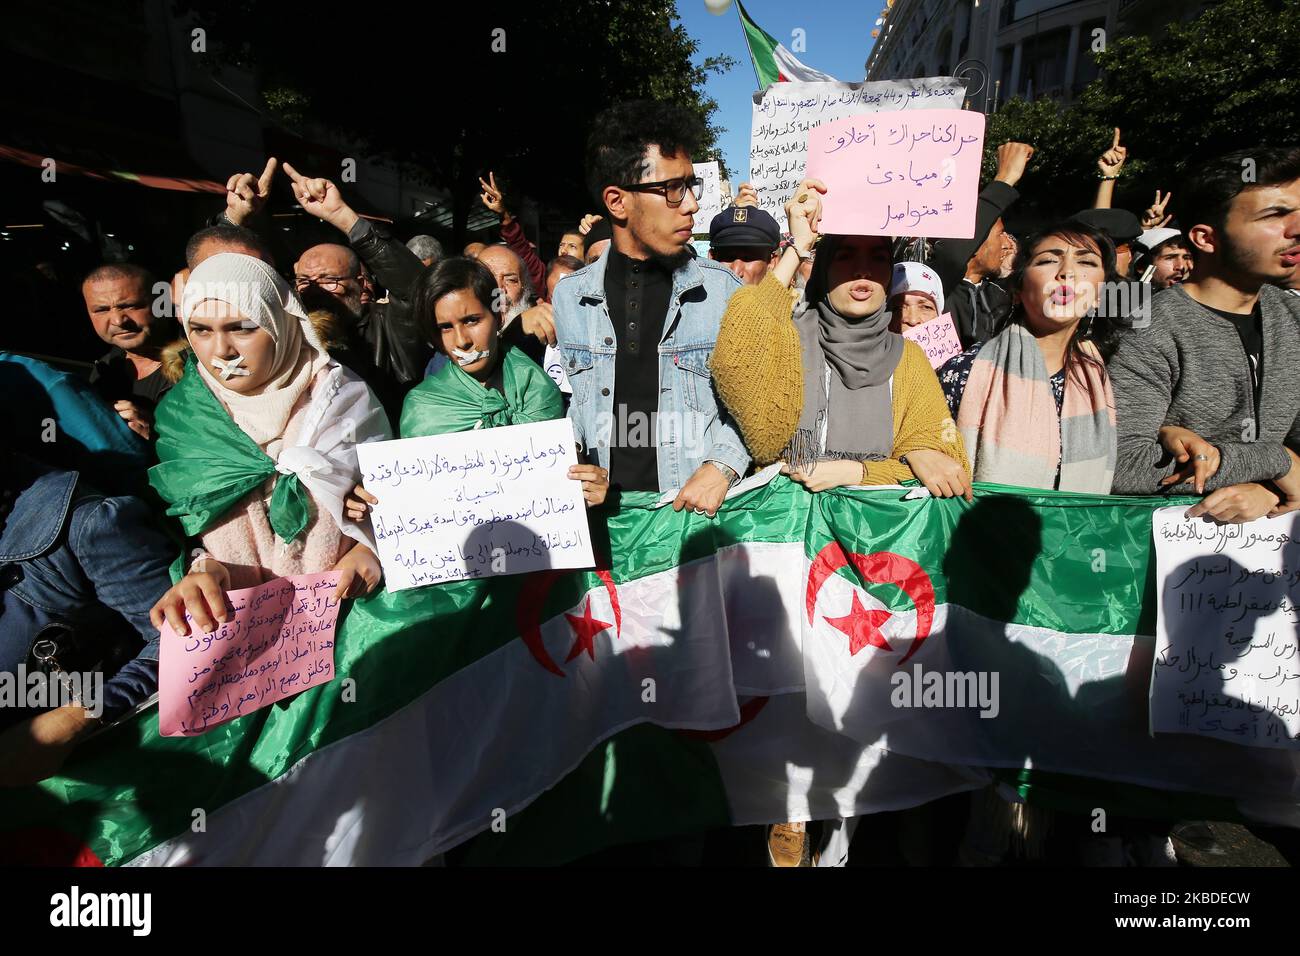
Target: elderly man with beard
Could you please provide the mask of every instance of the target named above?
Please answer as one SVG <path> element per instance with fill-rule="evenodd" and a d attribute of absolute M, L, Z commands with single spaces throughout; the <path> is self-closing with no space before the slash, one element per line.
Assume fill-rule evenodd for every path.
<path fill-rule="evenodd" d="M 612 226 L 612 246 L 593 264 L 558 283 L 553 301 L 556 332 L 573 395 L 569 413 L 579 441 L 615 484 L 628 491 L 678 491 L 672 507 L 715 515 L 732 483 L 745 473 L 751 461 L 733 421 L 719 402 L 708 363 L 728 299 L 741 283 L 727 267 L 693 257 L 690 243 L 703 182 L 695 175 L 690 156 L 704 133 L 698 120 L 670 103 L 642 101 L 616 105 L 597 117 L 587 144 L 587 186 Z"/>

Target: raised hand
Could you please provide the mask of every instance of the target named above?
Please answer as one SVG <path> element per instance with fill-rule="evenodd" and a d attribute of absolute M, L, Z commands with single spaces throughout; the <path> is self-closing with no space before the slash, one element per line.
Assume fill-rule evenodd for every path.
<path fill-rule="evenodd" d="M 233 174 L 226 184 L 227 196 L 226 218 L 235 225 L 243 225 L 247 219 L 256 214 L 265 204 L 270 194 L 270 189 L 278 164 L 276 157 L 270 157 L 260 177 L 250 173 Z"/>
<path fill-rule="evenodd" d="M 603 220 L 603 216 L 595 214 L 587 214 L 583 216 L 578 228 L 581 235 L 586 236 L 597 221 Z"/>
<path fill-rule="evenodd" d="M 1118 175 L 1126 160 L 1128 149 L 1120 144 L 1121 132 L 1120 128 L 1115 128 L 1113 142 L 1110 148 L 1099 157 L 1097 163 L 1101 176 L 1112 177 Z"/>
<path fill-rule="evenodd" d="M 1141 224 L 1143 229 L 1147 230 L 1166 226 L 1173 219 L 1173 215 L 1164 213 L 1173 192 L 1168 192 L 1161 198 L 1161 191 L 1157 189 L 1155 199 L 1152 205 L 1146 209 L 1143 215 Z"/>
<path fill-rule="evenodd" d="M 305 211 L 345 232 L 349 232 L 359 217 L 344 201 L 337 187 L 328 179 L 307 177 L 297 172 L 287 161 L 283 166 L 284 172 L 289 176 L 295 198 Z"/>
<path fill-rule="evenodd" d="M 822 216 L 822 206 L 821 195 L 827 192 L 827 186 L 820 179 L 805 179 L 800 184 L 785 206 L 789 232 L 796 246 L 806 251 L 817 239 L 818 226 Z"/>
<path fill-rule="evenodd" d="M 1014 187 L 1022 177 L 1029 161 L 1035 152 L 1034 148 L 1028 144 L 1016 142 L 1007 142 L 998 147 L 998 164 L 995 179 Z"/>
<path fill-rule="evenodd" d="M 506 220 L 510 215 L 505 206 L 503 193 L 496 183 L 494 173 L 489 171 L 489 181 L 484 181 L 480 176 L 479 181 L 482 191 L 480 199 L 489 210 Z"/>
<path fill-rule="evenodd" d="M 741 184 L 739 188 L 738 194 L 733 204 L 735 206 L 759 206 L 759 198 L 756 188 L 750 183 L 746 182 Z"/>

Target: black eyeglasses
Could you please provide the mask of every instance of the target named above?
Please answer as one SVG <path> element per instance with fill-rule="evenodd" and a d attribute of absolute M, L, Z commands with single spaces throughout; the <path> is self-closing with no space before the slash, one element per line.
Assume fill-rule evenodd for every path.
<path fill-rule="evenodd" d="M 682 177 L 661 181 L 647 183 L 625 184 L 620 184 L 618 188 L 635 192 L 657 192 L 663 195 L 668 206 L 673 207 L 680 205 L 684 200 L 687 188 L 698 202 L 702 195 L 704 182 L 702 178 L 694 175 L 688 177 Z"/>

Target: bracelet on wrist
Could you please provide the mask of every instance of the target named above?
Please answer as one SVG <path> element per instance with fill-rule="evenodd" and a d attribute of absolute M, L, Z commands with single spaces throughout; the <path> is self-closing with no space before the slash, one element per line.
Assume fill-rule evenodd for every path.
<path fill-rule="evenodd" d="M 1098 173 L 1098 179 L 1102 181 L 1116 180 L 1119 178 L 1119 174 L 1109 175 L 1105 175 Z"/>

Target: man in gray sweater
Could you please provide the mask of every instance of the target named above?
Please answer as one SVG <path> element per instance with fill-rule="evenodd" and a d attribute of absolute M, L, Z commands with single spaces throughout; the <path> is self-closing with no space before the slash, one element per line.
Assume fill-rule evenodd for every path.
<path fill-rule="evenodd" d="M 1300 508 L 1300 305 L 1277 286 L 1290 282 L 1300 261 L 1300 149 L 1260 149 L 1226 155 L 1197 168 L 1182 191 L 1184 232 L 1195 248 L 1196 266 L 1191 280 L 1153 296 L 1150 326 L 1125 332 L 1108 366 L 1116 398 L 1119 436 L 1114 493 L 1151 496 L 1166 491 L 1209 494 L 1188 513 L 1229 524 Z"/>

